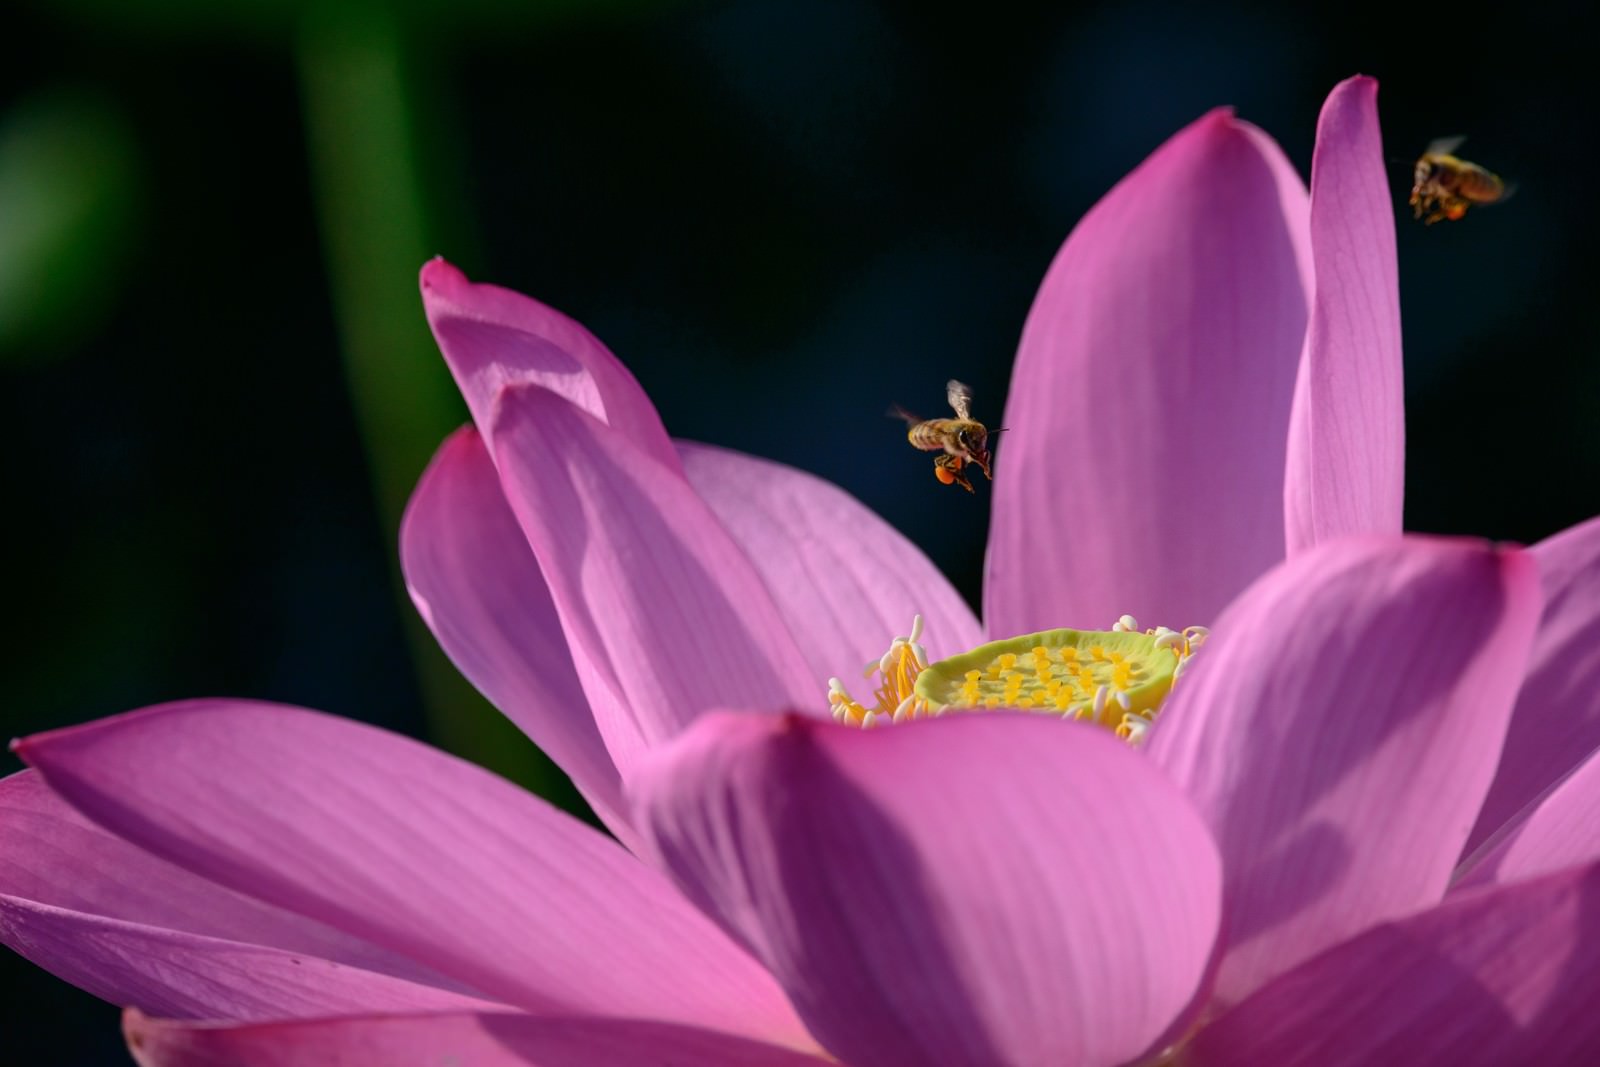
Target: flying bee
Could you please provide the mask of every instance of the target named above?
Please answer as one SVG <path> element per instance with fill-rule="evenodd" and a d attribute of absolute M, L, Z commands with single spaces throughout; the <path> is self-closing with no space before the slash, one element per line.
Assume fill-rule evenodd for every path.
<path fill-rule="evenodd" d="M 1442 219 L 1460 220 L 1470 206 L 1494 204 L 1508 197 L 1511 190 L 1501 178 L 1481 166 L 1461 159 L 1453 154 L 1465 140 L 1462 136 L 1433 141 L 1415 163 L 1414 183 L 1408 203 L 1414 208 L 1414 216 L 1430 225 Z"/>
<path fill-rule="evenodd" d="M 975 466 L 988 478 L 992 477 L 991 456 L 986 444 L 990 431 L 981 423 L 971 418 L 972 393 L 969 387 L 959 381 L 951 380 L 947 384 L 947 401 L 957 417 L 924 420 L 895 405 L 888 413 L 907 422 L 907 440 L 918 450 L 942 453 L 934 459 L 934 475 L 943 484 L 958 484 L 971 493 L 975 490 L 963 471 L 968 464 Z"/>

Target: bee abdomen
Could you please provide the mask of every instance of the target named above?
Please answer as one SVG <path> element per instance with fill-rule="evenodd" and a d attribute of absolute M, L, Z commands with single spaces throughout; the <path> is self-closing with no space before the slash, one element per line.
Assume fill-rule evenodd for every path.
<path fill-rule="evenodd" d="M 1473 169 L 1462 174 L 1458 187 L 1458 193 L 1468 199 L 1481 202 L 1494 202 L 1502 197 L 1505 187 L 1504 182 L 1496 175 L 1485 170 Z"/>
<path fill-rule="evenodd" d="M 944 447 L 941 424 L 942 420 L 929 420 L 910 427 L 907 432 L 908 441 L 919 450 L 928 451 L 941 451 Z"/>

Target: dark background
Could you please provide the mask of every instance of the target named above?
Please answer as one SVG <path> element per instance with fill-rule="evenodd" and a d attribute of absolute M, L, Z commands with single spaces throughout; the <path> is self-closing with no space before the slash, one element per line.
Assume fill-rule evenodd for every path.
<path fill-rule="evenodd" d="M 523 742 L 468 696 L 428 643 L 396 586 L 395 524 L 406 492 L 442 435 L 465 418 L 425 329 L 414 277 L 424 257 L 441 252 L 473 275 L 532 293 L 584 321 L 637 373 L 674 433 L 789 461 L 840 483 L 913 537 L 976 600 L 988 501 L 938 487 L 881 414 L 891 399 L 935 411 L 945 377 L 966 379 L 991 420 L 1001 411 L 1017 334 L 1044 268 L 1078 216 L 1179 125 L 1224 102 L 1271 132 L 1305 173 L 1321 99 L 1340 77 L 1375 73 L 1400 212 L 1413 157 L 1434 136 L 1470 133 L 1466 154 L 1518 183 L 1515 199 L 1450 226 L 1399 221 L 1408 411 L 1407 527 L 1532 542 L 1600 510 L 1596 305 L 1593 9 L 1506 5 L 1487 23 L 1445 6 L 1217 7 L 1168 2 L 947 7 L 883 0 L 519 4 L 503 0 L 404 5 L 58 0 L 5 7 L 0 62 L 0 418 L 9 438 L 5 482 L 9 626 L 0 733 L 15 736 L 186 695 L 243 695 L 301 703 L 431 737 L 559 798 L 571 796 Z M 123 1064 L 114 1010 L 1 953 L 0 1059 L 10 1064 Z"/>

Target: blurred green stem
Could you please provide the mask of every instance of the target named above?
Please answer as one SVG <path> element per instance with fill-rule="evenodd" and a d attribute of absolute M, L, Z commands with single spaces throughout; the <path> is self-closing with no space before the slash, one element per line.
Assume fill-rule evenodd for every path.
<path fill-rule="evenodd" d="M 403 28 L 391 11 L 379 5 L 313 5 L 299 41 L 298 63 L 308 134 L 308 152 L 347 377 L 385 530 L 394 536 L 413 485 L 436 447 L 464 418 L 464 411 L 423 322 L 416 273 L 428 256 L 434 227 L 418 143 L 419 125 L 408 78 Z M 534 747 L 472 690 L 449 664 L 406 599 L 402 609 L 432 731 L 442 745 L 545 794 L 562 791 L 566 783 Z M 405 600 L 396 563 L 395 582 L 398 595 Z"/>

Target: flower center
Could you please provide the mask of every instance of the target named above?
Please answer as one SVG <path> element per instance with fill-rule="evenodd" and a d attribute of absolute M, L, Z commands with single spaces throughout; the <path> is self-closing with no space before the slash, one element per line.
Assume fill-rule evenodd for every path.
<path fill-rule="evenodd" d="M 866 727 L 962 710 L 1013 709 L 1096 722 L 1134 744 L 1140 743 L 1173 685 L 1209 632 L 1203 626 L 1177 631 L 1159 627 L 1141 632 L 1135 619 L 1124 614 L 1110 631 L 1048 630 L 992 642 L 930 665 L 919 642 L 923 620 L 917 615 L 909 637 L 896 637 L 882 659 L 866 668 L 866 677 L 879 676 L 872 708 L 853 700 L 837 677 L 829 680 L 829 700 L 836 721 Z"/>

